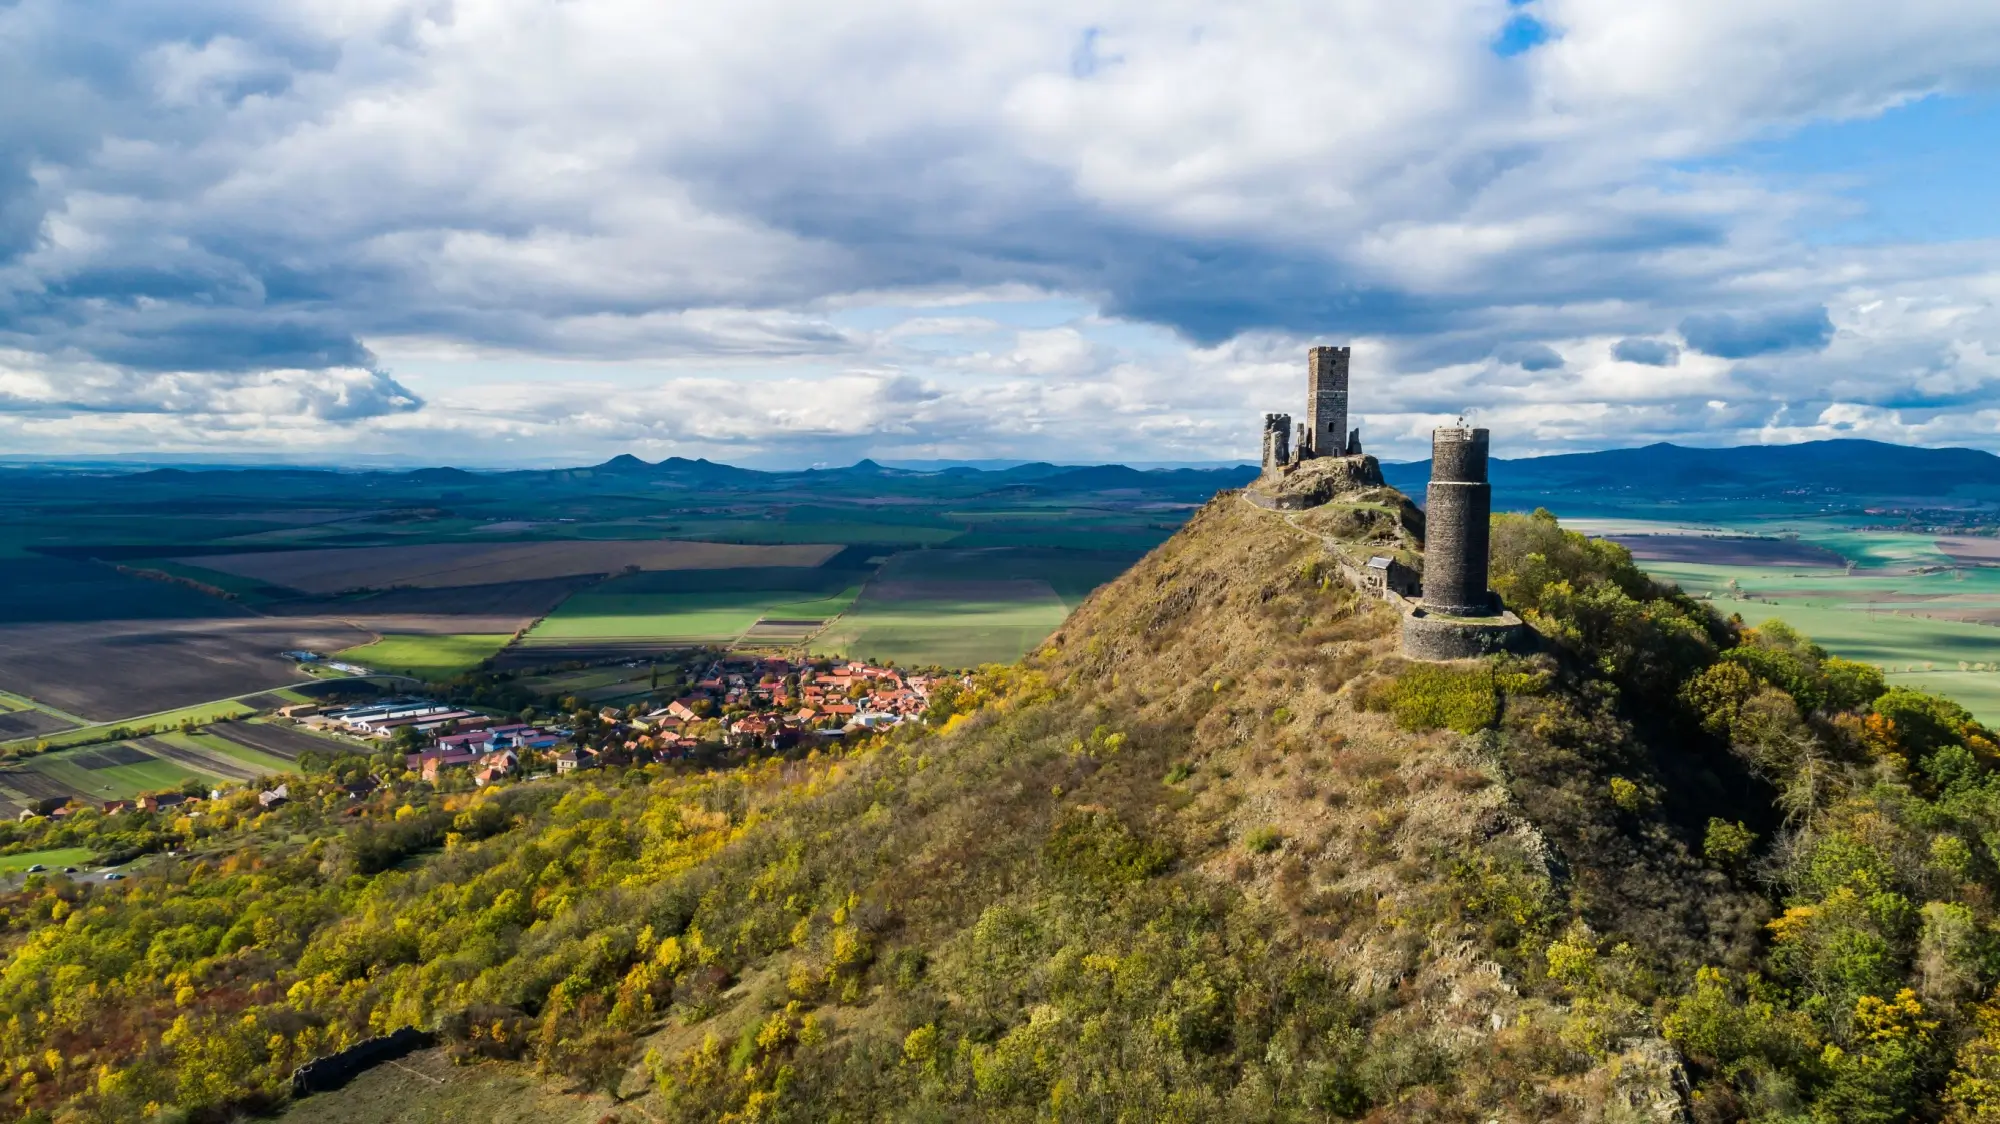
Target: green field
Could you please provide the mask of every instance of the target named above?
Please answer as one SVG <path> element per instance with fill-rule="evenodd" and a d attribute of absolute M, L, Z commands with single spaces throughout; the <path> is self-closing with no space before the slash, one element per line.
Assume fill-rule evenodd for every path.
<path fill-rule="evenodd" d="M 1698 596 L 1711 598 L 1719 613 L 1738 613 L 1752 626 L 1775 618 L 1798 628 L 1833 653 L 1884 667 L 1893 683 L 1937 691 L 1960 702 L 1985 722 L 2000 724 L 2000 671 L 1960 670 L 1960 665 L 2000 663 L 2000 627 L 1940 617 L 1962 613 L 1991 613 L 2000 618 L 2000 570 L 1980 568 L 1914 573 L 1904 567 L 1947 561 L 1920 536 L 1835 532 L 1800 536 L 1872 564 L 1851 569 L 1642 562 L 1651 574 Z"/>
<path fill-rule="evenodd" d="M 37 711 L 76 725 L 89 725 L 88 720 L 26 697 L 0 690 L 0 711 Z"/>
<path fill-rule="evenodd" d="M 95 855 L 86 847 L 59 848 L 0 856 L 0 874 L 16 873 L 38 864 L 58 870 L 65 866 L 85 866 L 95 861 Z"/>
<path fill-rule="evenodd" d="M 89 801 L 128 799 L 144 792 L 177 789 L 188 780 L 200 780 L 204 785 L 242 783 L 255 776 L 291 772 L 296 766 L 278 757 L 208 734 L 173 731 L 152 736 L 152 742 L 166 749 L 156 752 L 154 746 L 138 741 L 103 743 L 79 748 L 56 750 L 27 758 L 14 767 L 0 771 L 0 797 L 22 806 L 43 798 L 65 795 Z M 135 756 L 141 759 L 105 767 L 106 753 Z M 160 753 L 178 753 L 178 759 L 170 759 Z"/>
<path fill-rule="evenodd" d="M 15 739 L 5 745 L 46 745 L 52 749 L 101 740 L 110 732 L 122 728 L 135 732 L 148 728 L 159 730 L 170 729 L 190 720 L 199 725 L 255 714 L 255 709 L 237 700 L 230 699 L 215 701 L 158 713 L 85 726 L 34 737 Z"/>
<path fill-rule="evenodd" d="M 554 697 L 576 696 L 592 703 L 603 703 L 648 693 L 652 685 L 652 671 L 650 667 L 632 668 L 621 666 L 591 668 L 526 677 L 516 681 L 520 687 L 544 695 Z"/>
<path fill-rule="evenodd" d="M 814 653 L 872 660 L 890 660 L 905 666 L 940 665 L 949 668 L 968 668 L 991 662 L 1008 662 L 1019 658 L 1062 624 L 1070 609 L 1044 583 L 1041 594 L 992 599 L 969 591 L 979 586 L 966 582 L 968 592 L 962 595 L 913 596 L 878 599 L 867 595 L 813 643 Z"/>
<path fill-rule="evenodd" d="M 260 773 L 283 773 L 296 771 L 297 765 L 283 758 L 207 733 L 185 733 L 176 732 L 158 736 L 162 741 L 213 756 Z M 352 752 L 353 746 L 339 743 L 330 743 L 329 750 L 345 748 Z"/>
<path fill-rule="evenodd" d="M 894 525 L 869 522 L 797 522 L 773 520 L 690 520 L 673 523 L 671 532 L 674 538 L 760 545 L 836 543 L 887 543 L 914 546 L 933 545 L 952 541 L 964 533 L 963 528 L 949 527 Z"/>
<path fill-rule="evenodd" d="M 46 778 L 78 797 L 94 801 L 131 798 L 141 793 L 178 788 L 190 778 L 208 782 L 224 779 L 216 775 L 197 771 L 160 758 L 149 758 L 145 762 L 102 769 L 88 769 L 75 762 L 74 755 L 77 751 L 42 755 L 28 760 L 27 770 Z"/>
<path fill-rule="evenodd" d="M 527 635 L 526 642 L 596 640 L 654 640 L 692 642 L 732 642 L 762 618 L 823 620 L 845 611 L 860 591 L 858 585 L 828 596 L 803 596 L 795 590 L 738 591 L 687 593 L 627 592 L 614 590 L 611 582 L 605 587 L 573 596 Z"/>
<path fill-rule="evenodd" d="M 510 634 L 386 634 L 379 641 L 334 653 L 336 658 L 362 664 L 373 670 L 398 673 L 428 680 L 446 679 L 477 665 L 497 652 L 511 640 Z"/>
<path fill-rule="evenodd" d="M 1096 588 L 1116 578 L 1143 555 L 1143 550 L 1089 550 L 1048 547 L 1003 547 L 934 549 L 901 553 L 891 558 L 878 575 L 881 581 L 957 581 L 961 582 L 1044 581 L 1071 610 Z"/>

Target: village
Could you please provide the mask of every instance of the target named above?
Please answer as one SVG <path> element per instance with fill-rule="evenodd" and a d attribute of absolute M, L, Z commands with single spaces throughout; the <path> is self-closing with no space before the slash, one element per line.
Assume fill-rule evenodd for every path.
<path fill-rule="evenodd" d="M 398 695 L 342 704 L 299 703 L 280 706 L 256 722 L 291 730 L 324 746 L 324 762 L 335 770 L 324 792 L 338 800 L 360 802 L 386 784 L 424 783 L 441 788 L 476 787 L 607 767 L 683 761 L 719 762 L 729 756 L 797 751 L 923 720 L 933 686 L 945 678 L 857 661 L 812 660 L 732 654 L 699 658 L 670 701 L 593 707 L 576 698 L 553 699 L 548 714 L 529 708 L 513 716 L 416 695 Z M 160 813 L 200 816 L 205 805 L 241 790 L 234 786 L 194 785 L 112 801 L 50 798 L 21 811 L 18 819 L 64 821 L 86 810 L 105 816 Z M 257 806 L 268 811 L 291 800 L 298 776 L 279 784 L 274 776 L 255 786 Z M 302 761 L 301 778 L 318 769 Z"/>
<path fill-rule="evenodd" d="M 432 785 L 461 770 L 478 786 L 537 772 L 564 774 L 591 768 L 687 759 L 703 751 L 781 752 L 921 720 L 936 678 L 865 663 L 731 655 L 711 659 L 684 692 L 663 706 L 589 707 L 574 699 L 562 700 L 562 714 L 534 722 L 491 715 L 426 698 L 402 696 L 339 708 L 305 704 L 280 708 L 277 717 L 316 731 L 387 744 L 403 753 L 404 766 Z"/>

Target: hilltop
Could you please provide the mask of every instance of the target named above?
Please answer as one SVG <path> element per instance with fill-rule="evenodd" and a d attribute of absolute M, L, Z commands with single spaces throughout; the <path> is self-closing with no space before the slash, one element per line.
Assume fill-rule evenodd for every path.
<path fill-rule="evenodd" d="M 1340 557 L 1410 544 L 1400 495 L 1372 484 L 1308 512 L 1269 511 L 1223 492 L 1019 665 L 991 668 L 933 701 L 931 726 L 842 751 L 703 775 L 649 769 L 463 794 L 392 780 L 352 826 L 323 827 L 307 804 L 275 835 L 249 814 L 214 827 L 214 857 L 123 898 L 17 894 L 5 904 L 18 940 L 0 984 L 4 1048 L 29 1105 L 70 1105 L 78 1119 L 132 1119 L 147 1101 L 215 1105 L 276 1088 L 303 1058 L 405 1022 L 435 1026 L 473 1067 L 384 1107 L 377 1074 L 297 1106 L 298 1120 L 415 1119 L 532 1065 L 558 1088 L 617 1090 L 579 1117 L 635 1120 L 1094 1119 L 1195 1120 L 1895 1120 L 1996 1111 L 2000 1009 L 1980 1002 L 1995 981 L 1993 836 L 2000 826 L 1992 736 L 1944 701 L 1899 691 L 1783 629 L 1751 632 L 1644 578 L 1620 548 L 1567 533 L 1546 515 L 1496 521 L 1493 585 L 1545 638 L 1539 654 L 1451 664 L 1412 664 L 1398 655 L 1396 612 L 1340 580 Z M 360 871 L 347 856 L 405 833 L 405 824 L 450 825 L 447 849 Z M 515 1119 L 571 1119 L 538 1098 L 522 1098 Z M 75 1067 L 37 1060 L 59 1043 Z"/>

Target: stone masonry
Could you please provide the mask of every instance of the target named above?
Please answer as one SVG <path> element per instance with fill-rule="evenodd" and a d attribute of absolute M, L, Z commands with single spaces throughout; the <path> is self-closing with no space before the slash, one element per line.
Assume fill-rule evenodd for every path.
<path fill-rule="evenodd" d="M 1487 478 L 1489 433 L 1486 429 L 1444 427 L 1434 430 L 1431 476 L 1427 491 L 1424 607 L 1432 613 L 1464 617 L 1488 616 L 1494 612 L 1493 597 L 1488 591 L 1491 488 Z"/>
<path fill-rule="evenodd" d="M 1317 346 L 1309 350 L 1307 437 L 1306 444 L 1298 451 L 1301 457 L 1324 457 L 1349 455 L 1347 422 L 1351 347 Z"/>
<path fill-rule="evenodd" d="M 1402 607 L 1402 649 L 1408 659 L 1455 660 L 1529 648 L 1536 642 L 1532 631 L 1489 590 L 1491 489 L 1488 479 L 1489 431 L 1461 425 L 1434 429 L 1432 467 L 1422 528 L 1408 527 L 1408 533 L 1423 537 L 1423 569 L 1420 599 L 1412 601 L 1416 576 L 1389 555 L 1371 559 L 1367 566 L 1343 565 L 1343 573 L 1358 587 Z M 1307 511 L 1354 490 L 1383 484 L 1375 459 L 1362 454 L 1359 428 L 1347 429 L 1350 347 L 1316 346 L 1309 350 L 1307 419 L 1292 438 L 1293 417 L 1278 412 L 1263 415 L 1263 476 L 1244 493 L 1249 502 L 1272 511 Z"/>
<path fill-rule="evenodd" d="M 1406 658 L 1441 661 L 1474 658 L 1500 652 L 1523 650 L 1531 644 L 1532 634 L 1518 617 L 1504 610 L 1489 585 L 1491 490 L 1488 478 L 1489 432 L 1483 429 L 1456 426 L 1434 429 L 1431 477 L 1427 488 L 1425 562 L 1421 601 L 1404 612 L 1401 647 Z"/>
<path fill-rule="evenodd" d="M 1262 467 L 1266 472 L 1291 463 L 1290 444 L 1292 421 L 1290 415 L 1281 413 L 1266 413 L 1264 419 Z"/>

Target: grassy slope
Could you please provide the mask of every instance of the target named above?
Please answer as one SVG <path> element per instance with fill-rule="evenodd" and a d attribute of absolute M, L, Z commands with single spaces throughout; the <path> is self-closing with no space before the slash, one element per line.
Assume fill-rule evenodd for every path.
<path fill-rule="evenodd" d="M 769 1083 L 773 1067 L 714 1081 L 699 1047 L 703 1033 L 747 1034 L 793 993 L 822 1009 L 832 1037 L 795 1048 L 785 1066 L 787 1118 L 1030 1119 L 1056 1095 L 1076 1118 L 1186 1119 L 1359 1117 L 1369 1104 L 1404 1106 L 1381 1119 L 1594 1118 L 1612 1099 L 1650 1103 L 1669 1094 L 1671 1055 L 1642 1033 L 1608 1061 L 1581 1064 L 1551 1043 L 1565 1004 L 1521 949 L 1581 916 L 1661 971 L 1693 958 L 1745 963 L 1764 905 L 1689 859 L 1674 808 L 1622 817 L 1599 797 L 1612 771 L 1666 788 L 1652 758 L 1609 718 L 1555 699 L 1544 704 L 1611 736 L 1587 756 L 1520 734 L 1480 743 L 1449 732 L 1407 733 L 1354 705 L 1355 689 L 1395 663 L 1395 613 L 1313 577 L 1318 540 L 1228 495 L 1210 505 L 1176 538 L 1090 600 L 1002 697 L 937 739 L 894 743 L 762 818 L 744 839 L 658 894 L 702 896 L 688 924 L 743 951 L 723 959 L 743 980 L 708 1021 L 679 1008 L 652 1041 L 679 1093 L 649 1092 L 631 1107 L 639 1119 L 714 1119 Z M 848 986 L 825 921 L 834 902 L 875 966 Z M 1726 774 L 1709 778 L 1723 798 L 1684 785 L 1709 811 L 1750 785 Z M 754 884 L 755 895 L 703 893 L 700 888 Z M 353 1121 L 406 1119 L 356 1106 Z M 1518 720 L 1533 726 L 1539 699 Z"/>

